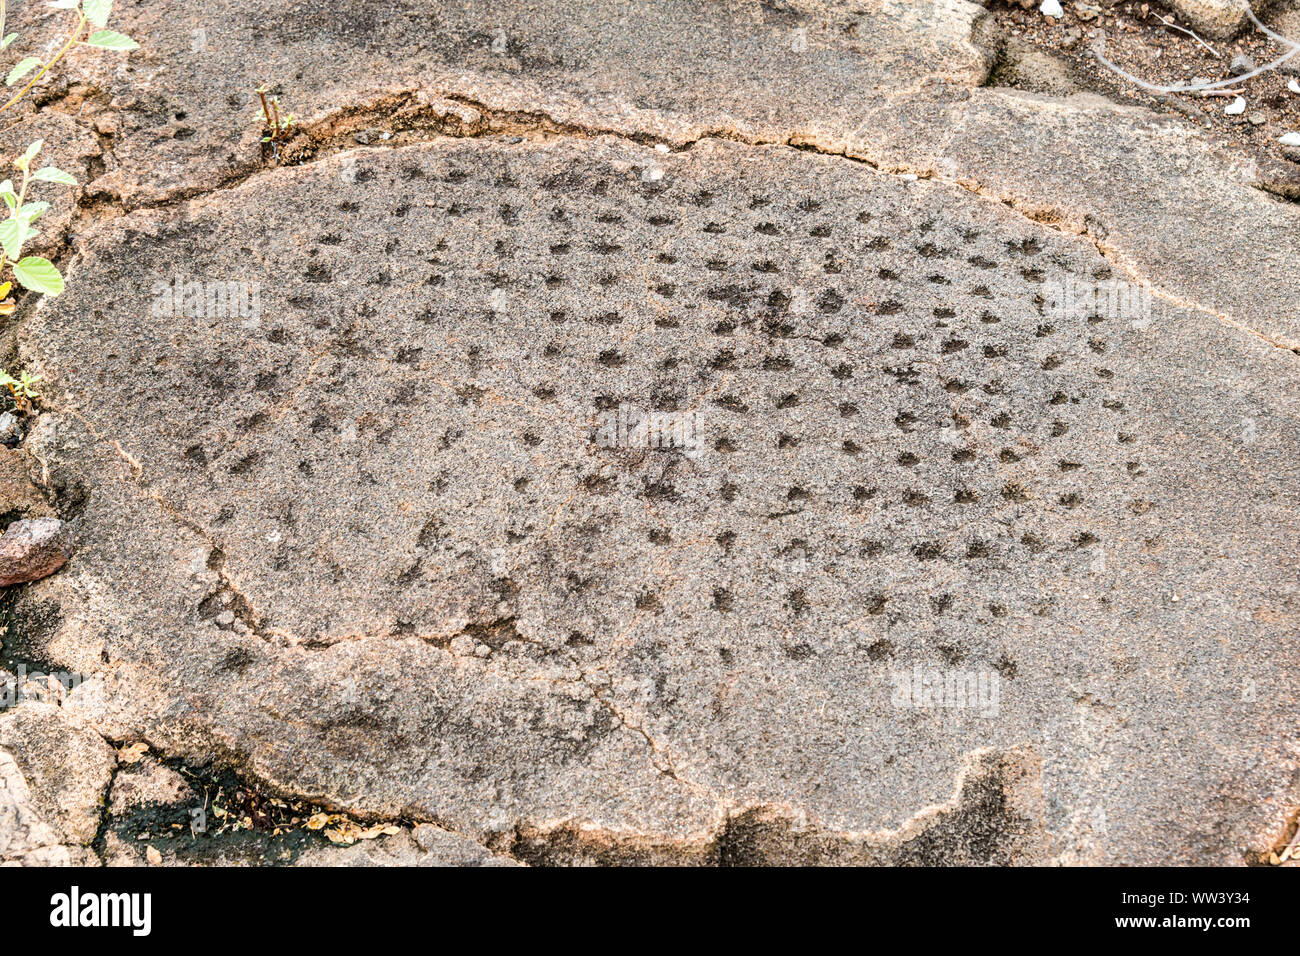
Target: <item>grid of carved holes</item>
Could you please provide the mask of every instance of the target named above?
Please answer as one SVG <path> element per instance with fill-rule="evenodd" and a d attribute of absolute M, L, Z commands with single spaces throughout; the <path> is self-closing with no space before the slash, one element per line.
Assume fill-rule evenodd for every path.
<path fill-rule="evenodd" d="M 1080 272 L 1081 266 L 1029 237 L 1012 238 L 938 216 L 908 224 L 883 204 L 822 198 L 719 195 L 696 182 L 638 183 L 619 173 L 537 177 L 503 167 L 489 177 L 493 196 L 452 197 L 443 212 L 466 228 L 466 242 L 491 241 L 496 268 L 475 278 L 481 291 L 522 284 L 556 331 L 543 354 L 576 355 L 616 373 L 627 390 L 592 396 L 597 409 L 627 401 L 663 410 L 687 407 L 724 372 L 747 376 L 753 388 L 713 396 L 723 433 L 710 438 L 714 453 L 799 456 L 800 440 L 762 407 L 842 420 L 843 438 L 817 453 L 850 455 L 861 462 L 862 480 L 828 495 L 804 470 L 786 486 L 763 492 L 794 509 L 843 506 L 885 515 L 890 504 L 964 519 L 1023 506 L 1053 514 L 1052 532 L 1026 528 L 1015 541 L 912 539 L 905 545 L 916 560 L 982 561 L 1013 545 L 1033 554 L 1097 544 L 1080 509 L 1093 479 L 1116 467 L 1136 479 L 1145 474 L 1105 357 L 1110 347 L 1104 316 L 1055 322 L 1038 313 L 1037 290 L 1048 273 Z M 627 344 L 630 330 L 649 325 L 692 344 L 678 351 L 656 347 L 653 369 Z M 782 389 L 783 382 L 805 381 L 812 366 L 831 386 L 814 390 L 822 407 L 809 409 L 797 390 Z M 852 437 L 860 422 L 891 423 L 898 441 L 867 445 Z M 818 262 L 821 282 L 797 277 L 809 301 L 797 302 L 796 277 L 784 273 L 793 259 Z M 554 369 L 531 388 L 536 397 L 550 400 L 564 384 Z M 716 491 L 722 502 L 744 504 L 741 486 L 723 477 Z M 898 541 L 868 538 L 856 549 L 869 555 L 891 549 Z M 473 180 L 463 169 L 449 168 L 442 180 L 455 187 Z M 819 342 L 823 355 L 785 347 L 790 339 Z M 725 528 L 716 537 L 724 551 L 738 547 L 737 533 Z M 728 413 L 760 426 L 725 429 Z M 739 434 L 766 447 L 746 449 L 737 444 Z M 672 535 L 659 532 L 650 540 L 665 544 Z M 1150 506 L 1134 497 L 1134 511 Z"/>

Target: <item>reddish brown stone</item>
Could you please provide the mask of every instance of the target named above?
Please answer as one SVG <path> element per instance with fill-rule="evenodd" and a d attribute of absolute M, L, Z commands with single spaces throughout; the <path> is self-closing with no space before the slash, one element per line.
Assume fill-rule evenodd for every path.
<path fill-rule="evenodd" d="M 22 520 L 11 524 L 0 539 L 0 587 L 40 579 L 53 573 L 63 566 L 72 554 L 73 544 L 71 532 L 60 519 L 47 517 Z"/>

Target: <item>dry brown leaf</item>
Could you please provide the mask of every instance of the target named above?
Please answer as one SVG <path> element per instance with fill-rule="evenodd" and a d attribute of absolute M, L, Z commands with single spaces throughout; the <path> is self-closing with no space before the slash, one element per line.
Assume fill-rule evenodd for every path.
<path fill-rule="evenodd" d="M 149 748 L 147 744 L 143 742 L 138 742 L 117 750 L 118 761 L 124 764 L 133 764 L 138 763 L 147 752 Z"/>
<path fill-rule="evenodd" d="M 350 845 L 355 842 L 355 838 L 338 829 L 325 830 L 325 835 L 332 843 L 346 845 Z"/>

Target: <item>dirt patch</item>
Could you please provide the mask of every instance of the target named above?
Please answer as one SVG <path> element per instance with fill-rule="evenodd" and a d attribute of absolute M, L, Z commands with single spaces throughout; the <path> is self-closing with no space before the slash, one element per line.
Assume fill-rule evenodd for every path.
<path fill-rule="evenodd" d="M 1216 139 L 1263 161 L 1284 162 L 1299 177 L 1300 167 L 1277 140 L 1286 132 L 1300 130 L 1300 95 L 1287 89 L 1300 65 L 1300 53 L 1282 66 L 1215 93 L 1156 93 L 1120 77 L 1097 57 L 1093 47 L 1104 37 L 1106 58 L 1127 72 L 1159 87 L 1201 80 L 1216 82 L 1232 78 L 1233 59 L 1244 55 L 1261 67 L 1282 57 L 1288 49 L 1251 26 L 1234 39 L 1199 41 L 1176 27 L 1187 29 L 1168 8 L 1152 3 L 1118 3 L 1091 16 L 1079 14 L 1089 4 L 1064 3 L 1065 17 L 1053 20 L 1034 9 L 1025 10 L 1015 3 L 1000 2 L 989 5 L 1011 58 L 1026 47 L 1053 58 L 1080 90 L 1096 92 L 1120 101 L 1186 117 L 1211 133 Z M 990 84 L 1034 88 L 1055 77 L 1015 68 L 1006 55 L 990 77 Z M 1240 94 L 1245 100 L 1245 111 L 1231 116 L 1224 110 Z"/>
<path fill-rule="evenodd" d="M 188 785 L 187 798 L 171 803 L 139 802 L 107 816 L 94 845 L 97 852 L 108 861 L 135 861 L 149 845 L 178 862 L 193 864 L 237 863 L 271 865 L 291 864 L 308 845 L 353 844 L 364 828 L 348 819 L 308 802 L 284 799 L 217 767 L 193 767 L 172 759 L 165 764 Z M 143 764 L 123 765 L 114 783 L 115 788 L 142 772 Z"/>

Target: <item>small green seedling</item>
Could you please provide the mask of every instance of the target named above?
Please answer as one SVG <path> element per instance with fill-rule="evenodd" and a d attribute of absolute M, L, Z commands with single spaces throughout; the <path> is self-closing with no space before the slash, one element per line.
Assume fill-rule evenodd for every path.
<path fill-rule="evenodd" d="M 34 376 L 22 371 L 16 379 L 5 371 L 0 369 L 0 386 L 8 387 L 15 404 L 20 412 L 26 413 L 32 401 L 39 397 L 34 387 L 40 380 L 40 376 Z"/>
<path fill-rule="evenodd" d="M 262 104 L 264 133 L 261 139 L 262 144 L 271 144 L 278 156 L 278 145 L 289 138 L 296 119 L 292 113 L 286 113 L 282 116 L 279 109 L 278 98 L 273 96 L 268 100 L 267 96 L 268 88 L 264 85 L 256 89 Z"/>

